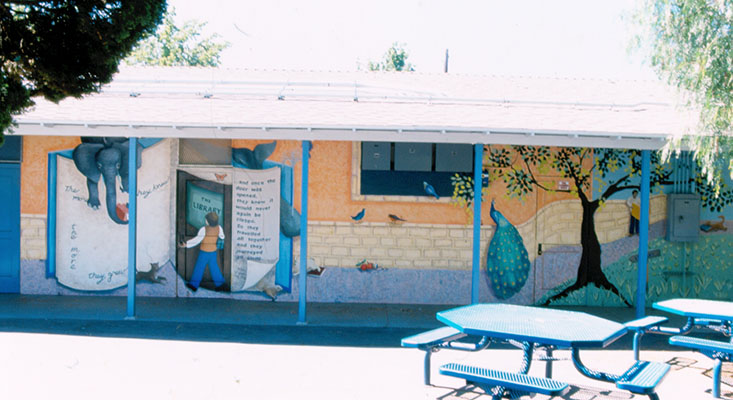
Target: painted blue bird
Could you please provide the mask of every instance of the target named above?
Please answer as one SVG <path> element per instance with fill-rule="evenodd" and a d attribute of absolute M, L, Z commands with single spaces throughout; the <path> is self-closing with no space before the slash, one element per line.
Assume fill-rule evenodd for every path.
<path fill-rule="evenodd" d="M 495 296 L 500 299 L 508 299 L 520 291 L 526 282 L 530 271 L 530 265 L 528 254 L 522 238 L 517 230 L 494 206 L 494 201 L 492 200 L 490 212 L 490 216 L 496 224 L 496 228 L 487 252 L 487 269 L 489 284 Z"/>
<path fill-rule="evenodd" d="M 354 216 L 351 216 L 351 217 L 353 221 L 358 223 L 359 222 L 362 220 L 365 214 L 365 209 L 364 207 L 361 211 Z"/>
<path fill-rule="evenodd" d="M 439 197 L 435 190 L 433 186 L 428 183 L 424 181 L 423 184 L 425 192 L 429 195 L 433 196 L 437 199 L 439 199 Z"/>

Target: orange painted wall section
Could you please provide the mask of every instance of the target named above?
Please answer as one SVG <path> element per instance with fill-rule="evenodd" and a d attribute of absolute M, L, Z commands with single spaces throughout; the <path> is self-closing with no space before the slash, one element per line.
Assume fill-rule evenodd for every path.
<path fill-rule="evenodd" d="M 47 168 L 48 152 L 61 150 L 72 149 L 81 142 L 79 137 L 58 137 L 36 136 L 23 136 L 23 160 L 21 166 L 21 213 L 26 214 L 46 214 L 47 200 Z"/>
<path fill-rule="evenodd" d="M 395 214 L 410 222 L 429 224 L 471 224 L 472 220 L 461 208 L 445 203 L 381 201 L 365 201 L 351 200 L 353 147 L 351 142 L 335 141 L 315 141 L 312 148 L 309 164 L 309 202 L 308 219 L 314 221 L 330 221 L 351 222 L 351 217 L 366 207 L 366 213 L 363 221 L 372 222 L 389 222 L 388 214 Z M 495 200 L 497 208 L 514 224 L 520 224 L 532 218 L 538 209 L 551 202 L 568 199 L 578 199 L 574 196 L 566 193 L 554 193 L 537 190 L 521 199 L 507 197 L 505 184 L 500 180 L 492 182 L 482 205 L 482 224 L 492 224 L 489 213 L 491 199 Z M 296 209 L 300 210 L 301 168 L 300 153 L 302 144 L 298 141 L 279 141 L 275 153 L 269 158 L 282 163 L 285 158 L 298 160 L 294 169 L 294 201 Z M 271 141 L 235 140 L 232 146 L 252 148 L 257 144 Z M 557 176 L 537 175 L 543 181 L 547 181 L 549 186 L 554 187 L 556 179 L 564 179 Z"/>
<path fill-rule="evenodd" d="M 365 222 L 389 222 L 388 214 L 395 214 L 413 223 L 434 224 L 472 224 L 471 220 L 464 210 L 451 204 L 440 202 L 367 201 L 351 200 L 353 147 L 351 142 L 333 141 L 315 141 L 313 145 L 309 167 L 309 202 L 308 219 L 314 221 L 332 221 L 351 222 L 351 216 L 366 207 Z M 22 187 L 21 212 L 29 214 L 45 214 L 47 198 L 47 152 L 74 148 L 80 141 L 80 137 L 52 137 L 26 136 L 24 140 L 21 174 Z M 509 221 L 516 225 L 527 221 L 542 207 L 554 201 L 577 198 L 569 194 L 546 192 L 539 189 L 521 199 L 507 197 L 505 184 L 501 180 L 491 181 L 490 190 L 484 196 L 482 210 L 482 224 L 492 224 L 489 214 L 490 202 L 494 198 L 497 207 Z M 269 159 L 294 166 L 294 206 L 300 211 L 302 143 L 298 141 L 279 141 L 275 151 Z M 251 148 L 260 143 L 268 143 L 272 140 L 232 140 L 232 147 L 237 148 L 245 147 Z M 539 180 L 546 181 L 550 187 L 559 176 L 538 176 Z"/>

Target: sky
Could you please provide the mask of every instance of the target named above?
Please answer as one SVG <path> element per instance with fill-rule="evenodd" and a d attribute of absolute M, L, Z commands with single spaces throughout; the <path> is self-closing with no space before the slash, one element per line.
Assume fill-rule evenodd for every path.
<path fill-rule="evenodd" d="M 622 79 L 657 79 L 638 53 L 629 54 L 630 36 L 628 18 L 638 0 L 388 0 L 353 1 L 349 0 L 211 0 L 206 2 L 194 0 L 169 0 L 169 6 L 175 7 L 177 23 L 192 19 L 207 23 L 205 34 L 217 33 L 232 45 L 222 55 L 222 67 L 240 68 L 335 71 L 366 69 L 369 61 L 380 61 L 393 42 L 400 42 L 410 55 L 408 59 L 418 72 L 439 73 L 444 71 L 446 48 L 449 54 L 448 69 L 450 73 Z"/>

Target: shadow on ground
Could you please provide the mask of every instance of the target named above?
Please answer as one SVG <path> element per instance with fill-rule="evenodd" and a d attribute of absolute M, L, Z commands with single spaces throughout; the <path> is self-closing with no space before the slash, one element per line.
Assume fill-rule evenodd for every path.
<path fill-rule="evenodd" d="M 295 326 L 290 325 L 249 325 L 185 322 L 147 321 L 118 321 L 19 319 L 4 320 L 0 328 L 0 332 L 14 332 L 84 336 L 215 342 L 308 346 L 365 347 L 376 347 L 387 348 L 400 347 L 400 339 L 424 331 L 422 328 L 372 327 Z M 668 335 L 649 335 L 643 336 L 642 349 L 649 350 L 675 350 L 667 343 Z M 616 350 L 627 350 L 632 348 L 632 334 L 627 334 L 610 345 L 607 349 Z M 498 343 L 490 346 L 495 349 L 510 349 L 513 345 Z M 477 340 L 468 336 L 465 341 Z"/>

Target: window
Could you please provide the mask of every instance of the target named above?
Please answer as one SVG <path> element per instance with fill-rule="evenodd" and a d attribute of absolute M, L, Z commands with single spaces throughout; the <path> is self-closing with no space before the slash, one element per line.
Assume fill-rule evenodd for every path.
<path fill-rule="evenodd" d="M 22 136 L 11 136 L 6 134 L 4 143 L 0 147 L 0 163 L 20 163 L 22 160 Z"/>
<path fill-rule="evenodd" d="M 469 144 L 430 143 L 361 142 L 360 195 L 429 196 L 424 189 L 423 181 L 429 183 L 440 197 L 450 197 L 454 193 L 450 178 L 456 174 L 473 175 L 473 146 Z"/>

